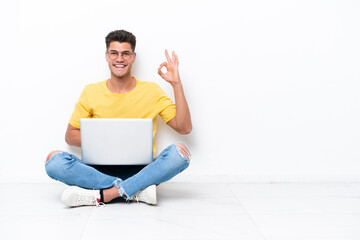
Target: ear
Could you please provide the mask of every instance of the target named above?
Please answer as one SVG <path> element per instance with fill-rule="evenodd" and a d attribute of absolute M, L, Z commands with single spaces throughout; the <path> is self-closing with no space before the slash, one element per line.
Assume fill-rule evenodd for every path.
<path fill-rule="evenodd" d="M 135 51 L 133 55 L 133 59 L 132 63 L 134 63 L 136 59 L 136 53 Z"/>
<path fill-rule="evenodd" d="M 109 61 L 107 51 L 105 51 L 105 58 L 107 62 Z"/>

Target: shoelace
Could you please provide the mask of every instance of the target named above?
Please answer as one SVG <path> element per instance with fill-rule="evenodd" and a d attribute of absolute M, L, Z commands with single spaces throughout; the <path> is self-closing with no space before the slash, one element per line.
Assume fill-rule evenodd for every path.
<path fill-rule="evenodd" d="M 95 203 L 96 207 L 100 208 L 98 207 L 104 207 L 105 205 L 106 204 L 102 202 L 98 202 L 96 198 Z"/>
<path fill-rule="evenodd" d="M 137 193 L 132 197 L 132 200 L 139 202 L 139 198 L 144 198 L 146 195 L 145 191 L 141 191 Z"/>
<path fill-rule="evenodd" d="M 135 196 L 135 194 L 132 198 L 132 200 L 137 202 L 138 204 L 139 202 L 138 196 Z"/>

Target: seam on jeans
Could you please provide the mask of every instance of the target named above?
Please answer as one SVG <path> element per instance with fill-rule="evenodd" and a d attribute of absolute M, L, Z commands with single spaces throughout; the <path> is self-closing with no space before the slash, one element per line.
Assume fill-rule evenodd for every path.
<path fill-rule="evenodd" d="M 114 182 L 113 181 L 114 186 L 119 187 L 120 187 L 120 184 L 123 180 L 120 178 L 116 178 Z"/>
<path fill-rule="evenodd" d="M 180 169 L 179 168 L 178 174 L 182 172 L 187 168 L 189 168 L 187 167 L 191 164 L 190 163 L 189 161 L 186 161 L 186 165 Z"/>

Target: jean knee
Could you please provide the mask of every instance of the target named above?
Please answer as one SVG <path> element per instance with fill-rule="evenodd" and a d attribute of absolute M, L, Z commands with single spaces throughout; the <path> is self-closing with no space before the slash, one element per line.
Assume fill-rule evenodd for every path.
<path fill-rule="evenodd" d="M 58 155 L 58 153 L 63 153 L 63 151 L 56 150 L 51 152 L 50 153 L 47 158 L 45 164 L 45 169 L 48 176 L 56 180 L 58 180 L 59 176 L 59 174 L 61 175 L 65 172 L 66 174 L 66 171 L 64 171 L 64 167 L 66 167 L 64 163 L 64 156 Z"/>
<path fill-rule="evenodd" d="M 188 148 L 185 144 L 181 143 L 179 143 L 175 144 L 175 145 L 181 157 L 185 157 L 186 158 L 188 162 L 190 162 L 191 156 L 191 154 Z"/>
<path fill-rule="evenodd" d="M 50 152 L 46 159 L 45 163 L 49 161 L 52 157 L 54 155 L 57 153 L 62 152 L 61 150 L 57 150 Z"/>

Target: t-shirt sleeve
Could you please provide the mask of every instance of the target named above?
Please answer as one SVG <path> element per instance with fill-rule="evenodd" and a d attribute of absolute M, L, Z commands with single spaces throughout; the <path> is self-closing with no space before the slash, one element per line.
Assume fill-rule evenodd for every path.
<path fill-rule="evenodd" d="M 83 118 L 87 118 L 91 117 L 92 114 L 91 114 L 86 91 L 86 87 L 82 92 L 78 101 L 75 105 L 75 107 L 71 117 L 69 121 L 69 124 L 72 125 L 72 126 L 80 129 L 80 119 Z"/>
<path fill-rule="evenodd" d="M 159 111 L 159 115 L 161 116 L 165 123 L 167 123 L 173 118 L 176 116 L 176 106 L 166 94 L 159 86 L 158 89 L 158 94 L 159 92 L 157 104 Z"/>

